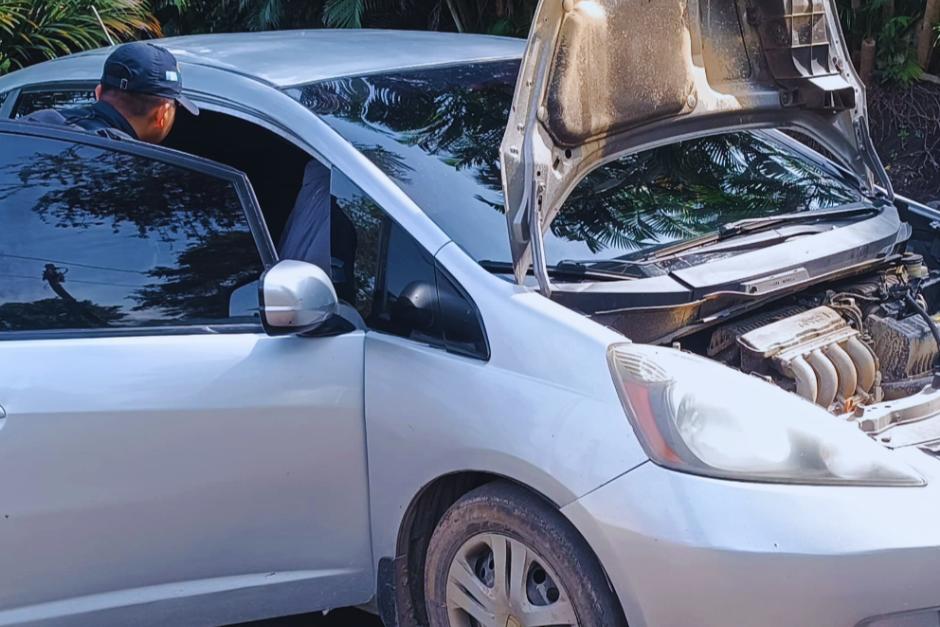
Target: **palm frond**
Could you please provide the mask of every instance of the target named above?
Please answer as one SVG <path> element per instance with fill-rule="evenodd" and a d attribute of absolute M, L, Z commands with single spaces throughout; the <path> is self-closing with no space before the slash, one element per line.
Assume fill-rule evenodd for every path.
<path fill-rule="evenodd" d="M 324 22 L 328 27 L 335 28 L 360 28 L 362 25 L 362 17 L 365 6 L 364 0 L 327 0 L 323 9 L 323 16 Z"/>
<path fill-rule="evenodd" d="M 108 31 L 117 40 L 124 41 L 147 37 L 156 37 L 162 34 L 160 24 L 153 15 L 148 0 L 0 0 L 0 72 L 24 67 L 33 63 L 71 53 L 107 45 L 108 39 L 91 8 L 96 7 Z"/>

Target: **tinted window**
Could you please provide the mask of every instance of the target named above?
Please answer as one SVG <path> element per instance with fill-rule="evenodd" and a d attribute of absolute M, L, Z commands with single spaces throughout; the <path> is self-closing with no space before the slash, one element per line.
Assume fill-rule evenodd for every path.
<path fill-rule="evenodd" d="M 333 170 L 331 185 L 334 205 L 338 211 L 332 211 L 331 231 L 331 273 L 338 297 L 354 305 L 366 321 L 371 319 L 383 234 L 387 225 L 387 219 L 376 203 L 337 170 Z"/>
<path fill-rule="evenodd" d="M 263 268 L 233 183 L 198 172 L 120 152 L 54 140 L 0 135 L 0 331 L 137 327 L 243 322 L 256 320 L 256 289 L 249 284 L 257 279 Z"/>
<path fill-rule="evenodd" d="M 376 203 L 339 171 L 334 170 L 331 184 L 334 203 L 339 212 L 333 211 L 331 230 L 331 272 L 338 295 L 355 306 L 370 328 L 408 337 L 419 335 L 407 301 L 409 295 L 428 296 L 424 289 L 428 285 L 432 291 L 431 297 L 436 298 L 434 262 L 430 254 L 383 212 Z M 425 340 L 441 341 L 431 333 Z"/>
<path fill-rule="evenodd" d="M 389 228 L 383 258 L 384 262 L 377 286 L 374 311 L 369 324 L 374 328 L 397 335 L 440 345 L 443 339 L 437 324 L 437 293 L 433 258 L 410 235 L 393 223 Z"/>
<path fill-rule="evenodd" d="M 18 118 L 42 109 L 60 109 L 91 104 L 95 102 L 94 91 L 89 89 L 66 89 L 62 90 L 25 92 L 21 94 L 16 104 L 13 117 Z"/>
<path fill-rule="evenodd" d="M 403 229 L 386 215 L 369 197 L 338 171 L 334 169 L 332 180 L 334 210 L 331 222 L 331 273 L 339 296 L 356 307 L 370 328 L 424 343 L 445 347 L 452 351 L 477 357 L 486 357 L 486 343 L 476 308 L 459 287 L 436 264 L 431 254 Z M 448 307 L 446 312 L 441 311 L 444 304 Z"/>
<path fill-rule="evenodd" d="M 370 77 L 337 79 L 290 90 L 288 93 L 313 110 L 397 182 L 441 228 L 476 259 L 510 259 L 503 212 L 498 163 L 498 151 L 517 72 L 517 61 L 461 66 Z"/>
<path fill-rule="evenodd" d="M 332 80 L 292 89 L 288 93 L 314 111 L 397 182 L 446 233 L 477 260 L 509 261 L 510 257 L 501 190 L 498 151 L 510 107 L 518 66 L 516 60 Z M 612 258 L 652 246 L 714 230 L 718 224 L 742 218 L 826 207 L 857 199 L 856 188 L 810 163 L 763 135 L 739 133 L 673 144 L 624 159 L 599 169 L 581 185 L 548 232 L 545 243 L 549 264 L 564 259 Z"/>
<path fill-rule="evenodd" d="M 452 352 L 485 359 L 489 359 L 489 350 L 482 322 L 479 313 L 469 297 L 439 265 L 436 272 L 441 314 L 441 330 L 446 348 Z"/>

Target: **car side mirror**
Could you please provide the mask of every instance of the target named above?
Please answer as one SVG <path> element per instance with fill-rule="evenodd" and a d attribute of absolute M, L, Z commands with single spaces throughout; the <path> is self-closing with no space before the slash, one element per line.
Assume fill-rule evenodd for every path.
<path fill-rule="evenodd" d="M 261 277 L 259 298 L 262 324 L 267 334 L 272 335 L 300 334 L 315 330 L 326 322 L 337 312 L 338 302 L 336 292 L 328 275 L 316 265 L 296 260 L 283 260 L 266 271 Z"/>

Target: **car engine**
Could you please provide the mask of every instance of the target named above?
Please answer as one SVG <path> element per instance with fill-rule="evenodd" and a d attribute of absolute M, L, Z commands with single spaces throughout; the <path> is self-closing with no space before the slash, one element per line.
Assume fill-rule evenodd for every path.
<path fill-rule="evenodd" d="M 930 315 L 932 296 L 940 277 L 926 267 L 920 254 L 906 254 L 899 262 L 868 276 L 829 286 L 735 319 L 713 329 L 702 340 L 699 352 L 746 372 L 763 377 L 839 415 L 863 416 L 867 405 L 913 396 L 930 385 L 940 350 L 934 336 L 940 315 Z M 877 431 L 885 426 L 883 420 L 862 426 L 869 431 Z"/>

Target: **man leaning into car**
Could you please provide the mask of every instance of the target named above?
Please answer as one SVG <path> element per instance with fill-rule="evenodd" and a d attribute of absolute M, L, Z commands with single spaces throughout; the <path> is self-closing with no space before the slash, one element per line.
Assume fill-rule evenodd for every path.
<path fill-rule="evenodd" d="M 118 47 L 106 58 L 100 83 L 95 89 L 96 102 L 91 105 L 66 109 L 59 111 L 48 109 L 36 112 L 26 117 L 28 121 L 69 126 L 117 139 L 135 139 L 150 143 L 159 144 L 166 138 L 174 124 L 177 104 L 194 115 L 198 115 L 198 108 L 182 94 L 181 74 L 175 56 L 164 48 L 148 42 L 131 42 Z"/>

